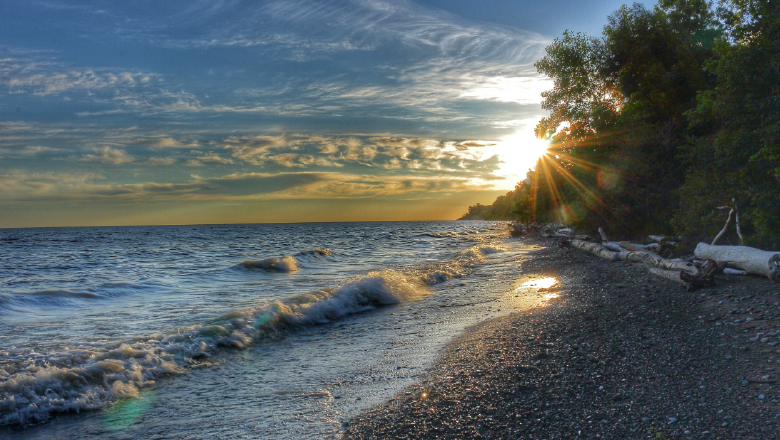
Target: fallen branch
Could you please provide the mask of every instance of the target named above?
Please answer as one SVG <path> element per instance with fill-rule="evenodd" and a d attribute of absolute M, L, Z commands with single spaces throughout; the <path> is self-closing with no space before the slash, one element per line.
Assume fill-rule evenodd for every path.
<path fill-rule="evenodd" d="M 657 276 L 679 283 L 686 287 L 686 290 L 690 292 L 701 288 L 710 286 L 714 284 L 714 275 L 722 269 L 715 261 L 708 260 L 698 269 L 697 273 L 693 274 L 689 272 L 683 271 L 669 270 L 658 268 L 651 268 L 650 273 Z"/>
<path fill-rule="evenodd" d="M 695 252 L 696 258 L 716 260 L 719 263 L 725 263 L 730 267 L 743 270 L 749 273 L 768 277 L 773 282 L 780 283 L 780 252 L 765 251 L 745 246 L 720 246 L 708 245 L 705 243 L 699 243 L 696 248 Z"/>
<path fill-rule="evenodd" d="M 642 245 L 633 243 L 625 242 L 620 242 L 619 245 L 621 248 L 631 251 L 649 251 L 656 252 L 662 247 L 658 243 L 654 243 L 646 245 Z"/>
<path fill-rule="evenodd" d="M 656 254 L 646 251 L 631 251 L 623 250 L 619 252 L 613 251 L 602 244 L 594 243 L 576 239 L 572 239 L 570 243 L 572 247 L 592 253 L 610 261 L 624 261 L 644 264 L 650 267 L 650 273 L 681 284 L 690 292 L 702 287 L 711 286 L 714 282 L 714 275 L 724 268 L 713 261 L 707 261 L 699 265 L 683 260 L 671 260 L 665 259 Z"/>
<path fill-rule="evenodd" d="M 613 251 L 598 243 L 589 242 L 577 239 L 573 239 L 570 244 L 571 246 L 594 254 L 602 258 L 606 259 L 610 261 L 614 261 L 619 260 L 618 254 L 619 256 L 620 252 Z"/>
<path fill-rule="evenodd" d="M 713 240 L 711 244 L 711 245 L 715 245 L 716 243 L 722 236 L 726 231 L 732 219 L 734 213 L 734 209 L 732 208 L 731 208 L 726 222 L 723 228 L 716 236 Z M 729 207 L 727 207 L 721 207 L 717 209 L 725 209 Z"/>
<path fill-rule="evenodd" d="M 609 241 L 603 228 L 599 227 L 598 231 L 602 239 L 602 245 L 607 249 L 614 252 L 623 252 L 624 250 L 619 243 Z"/>
<path fill-rule="evenodd" d="M 737 275 L 747 275 L 747 272 L 743 270 L 736 269 L 730 268 L 726 268 L 722 271 L 726 274 Z"/>
<path fill-rule="evenodd" d="M 611 261 L 618 260 L 638 263 L 642 263 L 648 266 L 671 270 L 684 271 L 693 274 L 698 273 L 698 268 L 692 263 L 680 260 L 667 260 L 656 254 L 645 251 L 628 251 L 621 248 L 621 251 L 613 251 L 606 247 L 597 243 L 586 242 L 578 239 L 574 239 L 570 242 L 573 247 L 593 253 Z"/>
<path fill-rule="evenodd" d="M 731 199 L 734 203 L 735 217 L 735 221 L 736 231 L 738 235 L 740 241 L 740 245 L 744 243 L 744 239 L 742 233 L 740 223 L 739 211 L 737 206 L 736 203 L 736 199 Z"/>

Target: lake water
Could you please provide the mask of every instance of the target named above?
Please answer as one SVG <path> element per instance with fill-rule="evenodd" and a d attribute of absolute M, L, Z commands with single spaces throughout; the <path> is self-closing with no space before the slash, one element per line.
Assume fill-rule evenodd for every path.
<path fill-rule="evenodd" d="M 513 310 L 512 295 L 519 276 L 518 262 L 529 252 L 507 236 L 505 225 L 496 222 L 464 221 L 456 222 L 400 222 L 17 229 L 0 229 L 0 436 L 10 439 L 79 438 L 326 438 L 338 436 L 344 420 L 392 396 L 414 382 L 447 342 L 471 325 Z"/>

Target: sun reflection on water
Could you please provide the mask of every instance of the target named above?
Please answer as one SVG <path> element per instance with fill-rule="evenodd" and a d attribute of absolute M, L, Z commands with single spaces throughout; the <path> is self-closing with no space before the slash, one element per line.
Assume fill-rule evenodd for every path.
<path fill-rule="evenodd" d="M 558 280 L 553 277 L 547 277 L 545 278 L 541 278 L 531 279 L 521 284 L 515 290 L 528 289 L 550 289 L 558 284 Z"/>

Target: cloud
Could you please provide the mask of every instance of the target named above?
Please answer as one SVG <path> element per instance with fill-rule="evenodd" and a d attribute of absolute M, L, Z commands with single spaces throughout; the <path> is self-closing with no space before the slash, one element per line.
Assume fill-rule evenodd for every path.
<path fill-rule="evenodd" d="M 474 77 L 465 77 L 461 85 L 465 90 L 460 94 L 459 98 L 473 98 L 483 100 L 491 100 L 501 102 L 510 102 L 520 104 L 538 104 L 541 100 L 541 93 L 553 87 L 552 81 L 540 74 L 526 74 L 525 76 L 511 77 L 506 76 Z"/>
<path fill-rule="evenodd" d="M 26 146 L 21 149 L 10 149 L 0 148 L 0 154 L 1 154 L 7 157 L 30 157 L 38 155 L 42 153 L 52 152 L 59 151 L 59 149 L 55 148 L 40 146 Z"/>
<path fill-rule="evenodd" d="M 113 149 L 109 147 L 104 147 L 97 150 L 99 154 L 97 155 L 88 154 L 83 156 L 81 160 L 89 162 L 100 162 L 110 164 L 118 164 L 132 162 L 136 159 L 120 150 Z"/>
<path fill-rule="evenodd" d="M 176 162 L 176 159 L 168 157 L 167 158 L 161 157 L 152 157 L 143 162 L 150 165 L 170 165 Z"/>
<path fill-rule="evenodd" d="M 32 156 L 36 155 L 40 153 L 58 151 L 58 149 L 49 147 L 39 146 L 26 146 L 22 149 L 21 154 L 27 156 Z"/>
<path fill-rule="evenodd" d="M 176 140 L 172 138 L 168 137 L 161 137 L 163 138 L 143 139 L 138 139 L 133 142 L 141 145 L 147 145 L 156 148 L 196 148 L 200 146 L 197 141 L 191 141 L 191 142 Z"/>
<path fill-rule="evenodd" d="M 454 144 L 457 148 L 467 148 L 471 147 L 474 148 L 478 148 L 492 146 L 496 145 L 495 142 L 489 141 L 465 141 Z"/>
<path fill-rule="evenodd" d="M 204 166 L 209 163 L 218 164 L 231 164 L 235 163 L 231 159 L 222 157 L 217 154 L 213 152 L 209 152 L 205 154 L 194 159 L 188 160 L 185 164 L 185 166 Z"/>
<path fill-rule="evenodd" d="M 109 199 L 119 201 L 184 200 L 294 199 L 367 197 L 422 192 L 437 192 L 470 191 L 486 189 L 486 185 L 474 185 L 469 179 L 432 177 L 382 177 L 367 175 L 356 175 L 333 172 L 264 174 L 258 173 L 233 174 L 212 178 L 193 177 L 188 183 L 168 183 L 150 182 L 131 184 L 112 184 L 101 176 L 90 174 L 79 175 L 63 173 L 25 173 L 21 170 L 4 174 L 0 174 L 0 200 L 91 200 L 96 201 Z"/>
<path fill-rule="evenodd" d="M 256 165 L 261 165 L 269 160 L 270 151 L 287 145 L 286 140 L 284 135 L 280 136 L 261 136 L 239 137 L 234 136 L 227 139 L 222 142 L 223 148 L 227 149 L 230 155 L 235 158 Z"/>
<path fill-rule="evenodd" d="M 138 72 L 116 71 L 89 69 L 84 70 L 72 69 L 65 71 L 52 71 L 58 68 L 63 70 L 64 66 L 50 62 L 38 62 L 28 59 L 2 58 L 0 62 L 0 85 L 12 94 L 27 93 L 38 95 L 45 95 L 58 94 L 72 90 L 79 90 L 92 91 L 104 89 L 127 88 L 149 85 L 154 78 L 151 74 Z"/>
<path fill-rule="evenodd" d="M 36 172 L 27 172 L 20 170 L 12 170 L 0 175 L 0 200 L 27 200 L 48 199 L 53 200 L 65 195 L 74 195 L 82 197 L 87 193 L 86 188 L 97 189 L 101 186 L 93 182 L 104 178 L 95 174 L 48 173 Z M 105 190 L 109 186 L 102 186 Z"/>

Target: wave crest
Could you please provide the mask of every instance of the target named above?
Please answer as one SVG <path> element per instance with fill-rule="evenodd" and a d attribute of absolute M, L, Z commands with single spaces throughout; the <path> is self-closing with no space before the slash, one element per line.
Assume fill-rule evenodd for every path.
<path fill-rule="evenodd" d="M 299 267 L 296 259 L 291 256 L 286 256 L 281 258 L 269 258 L 261 260 L 248 260 L 241 263 L 244 268 L 255 268 L 283 272 L 291 272 L 299 270 Z"/>
<path fill-rule="evenodd" d="M 139 388 L 152 385 L 159 376 L 180 373 L 190 366 L 199 365 L 221 347 L 241 349 L 253 342 L 275 333 L 297 327 L 327 323 L 348 315 L 373 309 L 382 306 L 418 299 L 430 293 L 421 283 L 397 271 L 383 270 L 356 278 L 335 289 L 324 289 L 295 296 L 250 309 L 232 312 L 215 319 L 207 324 L 189 327 L 167 337 L 155 335 L 100 352 L 85 353 L 77 350 L 57 354 L 57 365 L 34 366 L 14 373 L 6 374 L 0 380 L 0 424 L 15 424 L 26 425 L 46 420 L 54 413 L 102 408 L 114 399 L 137 396 Z"/>

